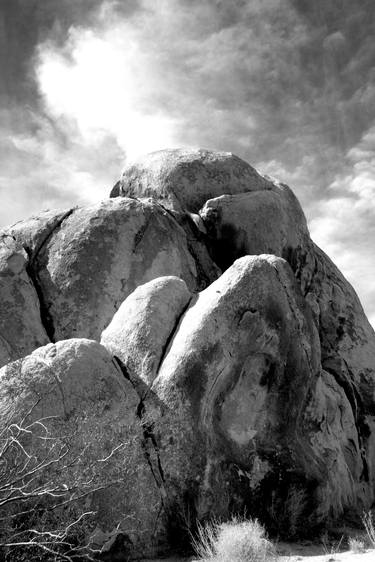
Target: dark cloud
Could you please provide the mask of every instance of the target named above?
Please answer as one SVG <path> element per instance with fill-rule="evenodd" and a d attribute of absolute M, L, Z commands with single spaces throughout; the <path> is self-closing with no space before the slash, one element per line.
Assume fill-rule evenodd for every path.
<path fill-rule="evenodd" d="M 33 78 L 33 71 L 30 65 L 34 52 L 35 47 L 48 36 L 53 36 L 55 41 L 64 42 L 66 38 L 69 27 L 76 24 L 89 24 L 102 0 L 45 0 L 2 0 L 0 7 L 0 65 L 2 77 L 0 84 L 0 92 L 10 103 L 23 102 L 34 104 L 36 100 L 31 97 L 37 93 Z"/>
<path fill-rule="evenodd" d="M 123 156 L 115 140 L 109 136 L 104 136 L 101 145 L 85 147 L 74 124 L 62 119 L 58 121 L 51 118 L 45 110 L 35 75 L 35 67 L 38 45 L 48 40 L 62 47 L 67 39 L 72 26 L 93 25 L 99 9 L 103 4 L 101 0 L 0 0 L 0 68 L 1 72 L 0 89 L 0 224 L 6 224 L 45 207 L 63 207 L 76 204 L 86 199 L 91 186 L 102 186 L 103 191 L 108 190 L 118 173 Z M 136 2 L 124 2 L 121 13 L 125 13 L 125 3 L 129 14 L 136 6 Z"/>

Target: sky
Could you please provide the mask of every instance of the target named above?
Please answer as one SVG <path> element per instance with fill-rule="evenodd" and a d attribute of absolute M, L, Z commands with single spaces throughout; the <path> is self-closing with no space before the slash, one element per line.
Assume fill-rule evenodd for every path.
<path fill-rule="evenodd" d="M 65 208 L 106 198 L 126 163 L 146 152 L 163 148 L 196 147 L 230 151 L 243 158 L 259 170 L 289 184 L 303 205 L 313 240 L 325 250 L 352 283 L 360 297 L 370 321 L 375 325 L 375 40 L 375 1 L 369 0 L 0 0 L 0 228 L 46 208 Z"/>

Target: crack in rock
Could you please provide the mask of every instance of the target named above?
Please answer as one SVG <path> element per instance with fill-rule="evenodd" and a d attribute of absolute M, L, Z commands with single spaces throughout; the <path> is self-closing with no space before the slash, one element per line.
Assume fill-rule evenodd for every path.
<path fill-rule="evenodd" d="M 147 417 L 146 406 L 144 401 L 144 397 L 140 396 L 135 384 L 133 383 L 126 367 L 117 356 L 113 356 L 114 363 L 120 370 L 123 375 L 130 383 L 133 387 L 139 398 L 139 402 L 136 411 L 136 415 L 140 421 L 143 433 L 143 440 L 142 447 L 144 452 L 145 458 L 160 493 L 162 505 L 164 505 L 167 494 L 165 487 L 165 479 L 164 472 L 162 467 L 159 448 L 156 437 L 153 431 L 152 422 L 147 421 Z M 156 467 L 148 449 L 149 445 L 154 450 L 156 461 Z"/>
<path fill-rule="evenodd" d="M 177 317 L 174 325 L 162 349 L 161 355 L 157 369 L 157 376 L 160 370 L 164 360 L 170 347 L 172 341 L 174 337 L 177 332 L 183 316 L 184 316 L 192 301 L 193 297 L 192 295 L 179 315 Z"/>
<path fill-rule="evenodd" d="M 56 342 L 54 335 L 55 335 L 55 329 L 53 317 L 49 311 L 50 306 L 45 297 L 38 267 L 38 258 L 40 253 L 50 240 L 55 232 L 60 229 L 64 221 L 72 215 L 75 209 L 75 207 L 66 212 L 59 220 L 40 243 L 38 247 L 33 251 L 27 246 L 23 246 L 28 256 L 28 263 L 26 267 L 26 271 L 36 292 L 39 303 L 40 314 L 41 322 L 49 339 L 52 343 Z"/>

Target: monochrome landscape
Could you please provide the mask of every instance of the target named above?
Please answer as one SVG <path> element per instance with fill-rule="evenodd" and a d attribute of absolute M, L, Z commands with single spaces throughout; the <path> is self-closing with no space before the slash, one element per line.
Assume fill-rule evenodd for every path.
<path fill-rule="evenodd" d="M 375 427 L 375 336 L 355 292 L 326 254 L 311 241 L 302 209 L 289 186 L 264 176 L 232 153 L 177 149 L 154 152 L 127 168 L 107 199 L 90 206 L 44 212 L 3 229 L 1 245 L 0 392 L 3 541 L 21 557 L 20 552 L 46 548 L 54 556 L 96 556 L 120 560 L 186 550 L 204 522 L 248 516 L 259 519 L 271 535 L 286 539 L 310 538 L 344 525 L 360 526 L 362 514 L 370 511 L 374 499 Z"/>
<path fill-rule="evenodd" d="M 375 74 L 375 2 L 365 0 L 0 0 L 0 562 L 168 560 L 175 562 L 375 562 Z"/>

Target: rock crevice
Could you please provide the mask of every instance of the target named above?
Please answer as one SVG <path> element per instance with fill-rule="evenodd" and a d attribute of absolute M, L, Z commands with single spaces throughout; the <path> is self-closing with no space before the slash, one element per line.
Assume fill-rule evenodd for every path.
<path fill-rule="evenodd" d="M 146 460 L 156 484 L 160 492 L 161 501 L 163 506 L 167 495 L 165 485 L 165 479 L 160 456 L 160 452 L 155 434 L 153 431 L 153 422 L 148 416 L 147 409 L 145 401 L 146 397 L 139 394 L 138 388 L 134 381 L 130 376 L 126 367 L 117 356 L 113 356 L 115 363 L 120 370 L 122 374 L 132 385 L 139 399 L 136 409 L 136 415 L 140 421 L 143 433 L 143 438 L 142 447 L 144 454 Z M 150 449 L 155 453 L 151 454 Z"/>
<path fill-rule="evenodd" d="M 25 239 L 23 242 L 23 246 L 28 256 L 28 263 L 26 267 L 26 270 L 38 296 L 41 320 L 43 326 L 50 341 L 50 342 L 55 343 L 55 329 L 53 316 L 50 312 L 50 306 L 44 294 L 42 282 L 39 275 L 39 271 L 38 256 L 42 253 L 43 249 L 48 243 L 53 236 L 62 226 L 64 221 L 68 219 L 73 213 L 75 209 L 70 209 L 57 218 L 56 222 L 52 225 L 47 225 L 46 231 L 39 237 L 41 239 L 33 241 L 35 245 L 29 245 Z"/>
<path fill-rule="evenodd" d="M 50 342 L 55 343 L 55 330 L 54 321 L 52 316 L 49 310 L 49 306 L 44 296 L 42 283 L 40 281 L 39 276 L 37 271 L 29 261 L 26 270 L 30 280 L 34 286 L 36 294 L 38 298 L 39 303 L 40 315 L 41 322 L 44 328 L 48 338 Z"/>

